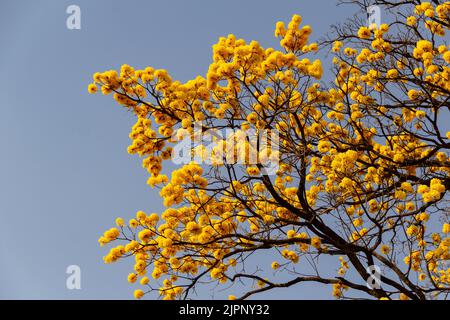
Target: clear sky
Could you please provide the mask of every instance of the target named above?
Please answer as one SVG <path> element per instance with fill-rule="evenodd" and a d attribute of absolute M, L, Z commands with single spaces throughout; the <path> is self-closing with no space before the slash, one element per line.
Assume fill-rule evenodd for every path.
<path fill-rule="evenodd" d="M 163 208 L 157 190 L 153 190 L 146 184 L 147 176 L 138 158 L 127 154 L 128 136 L 134 118 L 114 103 L 111 97 L 90 96 L 86 89 L 93 72 L 119 68 L 124 63 L 140 68 L 150 65 L 159 68 L 167 68 L 174 78 L 183 81 L 205 73 L 211 60 L 211 46 L 220 37 L 232 33 L 247 40 L 258 40 L 264 46 L 277 46 L 273 33 L 276 20 L 289 21 L 293 13 L 302 14 L 304 23 L 313 26 L 312 40 L 318 39 L 328 31 L 330 25 L 353 15 L 355 7 L 336 7 L 336 0 L 282 0 L 174 1 L 131 0 L 127 1 L 85 0 L 62 1 L 50 0 L 31 1 L 1 0 L 0 5 L 0 144 L 2 148 L 0 161 L 0 299 L 131 299 L 134 288 L 125 280 L 132 267 L 131 260 L 111 265 L 103 264 L 102 257 L 107 251 L 97 245 L 98 237 L 120 216 L 128 220 L 139 210 L 159 213 Z M 256 298 L 294 299 L 309 298 L 331 298 L 331 288 L 315 284 L 262 294 Z M 66 267 L 73 264 L 80 265 L 82 274 L 81 290 L 66 290 Z M 81 30 L 67 30 L 66 25 L 66 7 L 76 3 L 81 9 Z M 210 298 L 209 288 L 198 289 L 198 297 Z M 225 293 L 217 292 L 216 298 L 226 298 Z"/>

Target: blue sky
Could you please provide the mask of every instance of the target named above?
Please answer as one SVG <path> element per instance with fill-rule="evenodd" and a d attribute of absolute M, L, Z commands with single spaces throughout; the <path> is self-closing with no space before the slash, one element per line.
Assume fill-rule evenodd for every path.
<path fill-rule="evenodd" d="M 320 38 L 328 31 L 330 25 L 353 15 L 355 7 L 336 7 L 334 0 L 318 1 L 305 0 L 187 1 L 125 1 L 88 0 L 58 1 L 52 0 L 30 1 L 2 0 L 0 4 L 0 38 L 2 45 L 0 52 L 0 143 L 3 148 L 0 159 L 0 299 L 130 299 L 134 288 L 127 283 L 126 277 L 132 268 L 131 261 L 105 266 L 101 257 L 107 252 L 96 243 L 103 231 L 113 225 L 115 217 L 131 218 L 136 211 L 159 212 L 164 208 L 156 190 L 150 189 L 146 183 L 147 177 L 138 158 L 127 154 L 128 136 L 134 118 L 115 104 L 110 97 L 90 96 L 86 89 L 94 72 L 117 68 L 124 63 L 140 68 L 150 65 L 159 68 L 167 68 L 174 78 L 183 81 L 205 73 L 211 60 L 211 47 L 219 37 L 232 33 L 247 40 L 258 40 L 264 46 L 277 46 L 273 33 L 276 20 L 289 21 L 293 13 L 302 14 L 304 23 L 313 26 L 312 40 Z M 304 298 L 330 298 L 330 289 L 316 284 L 271 292 L 256 297 L 281 299 Z M 66 290 L 66 267 L 73 264 L 80 265 L 82 273 L 81 290 Z M 66 25 L 66 9 L 71 3 L 81 7 L 81 30 L 67 30 Z M 209 288 L 198 288 L 198 297 L 210 297 Z M 225 293 L 217 292 L 216 298 L 226 297 Z"/>

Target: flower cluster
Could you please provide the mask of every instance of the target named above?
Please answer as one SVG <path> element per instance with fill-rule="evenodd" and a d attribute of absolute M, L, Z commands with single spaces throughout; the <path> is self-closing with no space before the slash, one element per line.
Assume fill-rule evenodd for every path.
<path fill-rule="evenodd" d="M 112 94 L 114 99 L 136 115 L 137 120 L 131 130 L 129 152 L 143 157 L 142 165 L 150 174 L 148 185 L 160 187 L 160 195 L 166 208 L 161 214 L 140 212 L 126 224 L 120 217 L 116 221 L 117 227 L 108 230 L 99 239 L 100 245 L 120 241 L 104 258 L 106 264 L 131 256 L 135 258 L 134 271 L 127 277 L 130 284 L 138 281 L 146 290 L 136 289 L 134 296 L 138 299 L 155 289 L 165 299 L 178 299 L 188 295 L 193 285 L 188 281 L 203 276 L 219 284 L 236 281 L 239 277 L 238 267 L 245 263 L 245 254 L 263 249 L 271 249 L 277 260 L 269 266 L 276 273 L 302 264 L 303 256 L 348 253 L 347 258 L 340 256 L 336 279 L 329 279 L 334 297 L 342 298 L 348 289 L 365 287 L 351 284 L 351 280 L 342 281 L 349 269 L 355 266 L 361 251 L 398 272 L 397 259 L 401 254 L 407 269 L 415 272 L 420 283 L 429 282 L 437 288 L 449 288 L 450 226 L 438 205 L 445 202 L 450 185 L 449 132 L 445 133 L 439 128 L 438 115 L 446 110 L 450 88 L 450 50 L 444 40 L 450 9 L 448 2 L 436 6 L 423 1 L 402 24 L 410 30 L 424 29 L 430 37 L 401 42 L 387 23 L 373 28 L 361 26 L 353 37 L 361 45 L 352 47 L 344 37 L 333 43 L 334 85 L 327 87 L 317 81 L 323 77 L 322 61 L 313 58 L 320 46 L 309 41 L 312 31 L 310 26 L 301 26 L 301 17 L 295 14 L 287 26 L 282 22 L 276 23 L 275 36 L 279 38 L 281 49 L 263 48 L 256 40 L 249 43 L 232 35 L 222 38 L 213 46 L 212 61 L 206 74 L 184 83 L 173 80 L 167 71 L 148 67 L 139 71 L 125 64 L 119 72 L 113 70 L 94 74 L 94 82 L 87 87 L 90 93 Z M 162 172 L 165 161 L 171 158 L 174 144 L 185 135 L 195 138 L 193 124 L 201 120 L 206 129 L 232 127 L 242 130 L 218 142 L 218 146 L 210 155 L 200 146 L 191 151 L 213 160 L 208 170 L 194 162 L 172 171 L 170 179 Z M 275 176 L 269 178 L 259 166 L 245 161 L 251 146 L 245 139 L 235 147 L 230 143 L 251 128 L 257 130 L 279 130 L 279 152 L 258 153 L 258 157 L 277 157 L 280 164 Z M 224 154 L 219 148 L 245 160 L 233 166 L 220 161 Z M 266 278 L 254 277 L 256 287 L 262 289 L 271 282 Z M 394 292 L 401 299 L 409 299 L 413 293 Z M 380 299 L 385 293 L 369 291 Z M 435 225 L 442 225 L 442 231 L 432 230 Z"/>

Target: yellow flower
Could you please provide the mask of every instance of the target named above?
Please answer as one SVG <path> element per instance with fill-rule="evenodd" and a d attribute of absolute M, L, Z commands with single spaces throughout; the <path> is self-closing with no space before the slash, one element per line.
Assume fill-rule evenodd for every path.
<path fill-rule="evenodd" d="M 144 296 L 144 292 L 142 290 L 138 289 L 134 291 L 134 296 L 136 299 L 140 299 Z"/>
<path fill-rule="evenodd" d="M 388 32 L 389 30 L 389 25 L 387 24 L 381 24 L 379 28 L 380 31 L 384 33 Z"/>
<path fill-rule="evenodd" d="M 410 298 L 406 295 L 404 293 L 400 293 L 399 298 L 401 300 L 410 300 Z"/>
<path fill-rule="evenodd" d="M 272 261 L 271 267 L 272 269 L 277 270 L 280 266 L 280 264 L 278 262 L 274 261 L 273 263 Z"/>
<path fill-rule="evenodd" d="M 429 187 L 425 185 L 419 185 L 418 189 L 417 190 L 418 193 L 420 194 L 427 193 L 429 191 Z"/>
<path fill-rule="evenodd" d="M 406 182 L 404 182 L 401 184 L 401 188 L 405 191 L 410 193 L 413 192 L 413 188 L 411 184 L 412 183 Z"/>
<path fill-rule="evenodd" d="M 417 226 L 413 225 L 412 225 L 407 228 L 406 232 L 408 236 L 412 236 L 417 234 L 418 230 Z"/>
<path fill-rule="evenodd" d="M 241 125 L 241 130 L 246 131 L 250 129 L 250 123 L 248 122 L 243 122 Z"/>
<path fill-rule="evenodd" d="M 137 275 L 135 273 L 131 273 L 129 274 L 127 279 L 129 283 L 133 283 L 136 282 L 137 278 Z"/>
<path fill-rule="evenodd" d="M 192 234 L 197 235 L 201 233 L 202 232 L 202 228 L 196 222 L 192 221 L 186 225 L 186 230 L 187 230 Z"/>
<path fill-rule="evenodd" d="M 251 124 L 255 124 L 258 118 L 257 114 L 253 112 L 249 114 L 248 114 L 247 118 L 246 118 L 249 123 Z"/>
<path fill-rule="evenodd" d="M 353 224 L 355 227 L 359 227 L 359 226 L 363 225 L 363 220 L 362 218 L 358 218 L 354 220 L 353 219 Z"/>
<path fill-rule="evenodd" d="M 415 16 L 409 16 L 407 19 L 407 24 L 410 26 L 415 26 L 417 24 L 417 20 Z"/>
<path fill-rule="evenodd" d="M 442 231 L 445 235 L 446 234 L 450 233 L 450 223 L 444 223 L 442 229 Z"/>
<path fill-rule="evenodd" d="M 408 91 L 408 96 L 410 99 L 411 100 L 416 100 L 419 96 L 420 95 L 419 92 L 413 89 L 412 89 Z"/>
<path fill-rule="evenodd" d="M 139 222 L 135 219 L 130 219 L 129 224 L 130 227 L 133 228 L 137 228 L 139 224 Z"/>
<path fill-rule="evenodd" d="M 415 114 L 417 118 L 420 118 L 421 119 L 425 117 L 426 116 L 426 112 L 421 110 L 417 110 Z"/>
<path fill-rule="evenodd" d="M 415 209 L 415 204 L 412 202 L 408 202 L 405 207 L 407 209 L 405 210 L 412 211 Z"/>
<path fill-rule="evenodd" d="M 146 216 L 145 212 L 141 211 L 137 211 L 136 216 L 136 217 L 138 221 L 142 221 L 145 220 Z"/>
<path fill-rule="evenodd" d="M 149 283 L 149 281 L 150 281 L 148 277 L 144 277 L 140 280 L 140 284 L 143 285 L 145 285 Z"/>
<path fill-rule="evenodd" d="M 389 254 L 391 249 L 390 248 L 390 247 L 386 245 L 382 245 L 380 251 L 384 254 Z"/>
<path fill-rule="evenodd" d="M 292 262 L 297 263 L 299 261 L 299 257 L 298 257 L 297 253 L 293 252 L 295 251 L 291 251 L 288 253 L 288 257 Z"/>
<path fill-rule="evenodd" d="M 443 59 L 447 62 L 445 63 L 449 63 L 450 65 L 450 51 L 445 52 L 443 55 Z"/>
<path fill-rule="evenodd" d="M 88 91 L 91 95 L 92 94 L 96 93 L 98 89 L 96 85 L 97 84 L 92 83 L 88 85 Z"/>
<path fill-rule="evenodd" d="M 139 239 L 143 242 L 148 242 L 152 236 L 152 232 L 148 229 L 142 229 L 138 234 Z"/>
<path fill-rule="evenodd" d="M 294 238 L 296 234 L 295 230 L 291 230 L 293 229 L 287 231 L 287 237 L 290 239 Z"/>
<path fill-rule="evenodd" d="M 286 32 L 285 27 L 285 26 L 284 22 L 280 21 L 279 20 L 276 24 L 276 28 L 274 34 L 275 37 L 278 37 L 283 36 L 283 38 Z"/>
<path fill-rule="evenodd" d="M 316 52 L 317 50 L 318 52 L 318 44 L 316 43 L 311 43 L 309 46 L 309 50 L 312 51 Z"/>
<path fill-rule="evenodd" d="M 120 234 L 119 230 L 116 228 L 112 228 L 105 232 L 104 237 L 110 241 L 117 239 Z"/>
<path fill-rule="evenodd" d="M 393 79 L 398 77 L 398 73 L 399 74 L 397 70 L 395 69 L 390 69 L 387 73 L 387 78 Z"/>
<path fill-rule="evenodd" d="M 260 174 L 260 170 L 256 167 L 248 167 L 247 169 L 247 173 L 252 176 L 255 176 Z"/>
<path fill-rule="evenodd" d="M 321 246 L 321 239 L 317 237 L 313 237 L 312 239 L 311 237 L 311 245 L 316 248 L 319 249 Z"/>
<path fill-rule="evenodd" d="M 259 95 L 258 100 L 259 102 L 262 106 L 267 107 L 269 104 L 270 100 L 270 96 L 266 94 L 264 94 L 260 96 Z"/>
<path fill-rule="evenodd" d="M 318 145 L 318 150 L 323 153 L 325 153 L 329 151 L 331 147 L 331 146 L 330 142 L 326 141 L 320 141 Z"/>
<path fill-rule="evenodd" d="M 416 77 L 420 77 L 422 76 L 424 72 L 423 69 L 419 68 L 415 68 L 413 71 L 413 73 Z"/>
<path fill-rule="evenodd" d="M 123 227 L 125 224 L 124 220 L 121 218 L 117 218 L 115 221 L 116 225 L 119 227 Z"/>
<path fill-rule="evenodd" d="M 358 37 L 362 39 L 369 39 L 371 36 L 371 30 L 367 27 L 363 26 L 359 29 L 358 33 Z"/>
<path fill-rule="evenodd" d="M 416 47 L 424 52 L 431 52 L 433 48 L 433 46 L 431 42 L 427 40 L 419 40 L 416 45 Z"/>
<path fill-rule="evenodd" d="M 343 43 L 340 41 L 336 41 L 333 43 L 333 47 L 332 51 L 335 52 L 339 52 L 342 47 L 343 47 Z"/>
<path fill-rule="evenodd" d="M 441 162 L 445 162 L 447 159 L 447 154 L 443 152 L 439 152 L 436 154 L 436 158 Z"/>
<path fill-rule="evenodd" d="M 425 212 L 423 212 L 418 215 L 419 216 L 418 219 L 420 221 L 428 221 L 429 217 L 429 215 Z"/>
<path fill-rule="evenodd" d="M 356 55 L 358 51 L 355 49 L 348 47 L 344 49 L 344 54 L 348 56 L 354 56 Z"/>
<path fill-rule="evenodd" d="M 430 18 L 434 17 L 434 10 L 432 9 L 427 9 L 424 14 L 426 14 L 424 15 Z"/>

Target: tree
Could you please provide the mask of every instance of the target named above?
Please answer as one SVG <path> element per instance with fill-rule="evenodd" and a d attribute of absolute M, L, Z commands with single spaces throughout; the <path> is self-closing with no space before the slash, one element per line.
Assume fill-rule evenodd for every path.
<path fill-rule="evenodd" d="M 137 120 L 131 131 L 128 152 L 143 157 L 142 166 L 150 172 L 149 185 L 158 188 L 167 209 L 160 214 L 140 212 L 126 224 L 121 217 L 116 220 L 117 227 L 107 230 L 99 240 L 100 244 L 116 243 L 103 260 L 108 263 L 129 257 L 135 258 L 134 272 L 127 279 L 132 283 L 139 279 L 144 289 L 135 291 L 136 299 L 155 290 L 164 299 L 188 298 L 196 287 L 208 281 L 222 284 L 243 282 L 247 291 L 237 298 L 243 299 L 260 292 L 310 282 L 329 285 L 336 298 L 373 297 L 379 299 L 445 299 L 450 291 L 450 252 L 448 191 L 450 187 L 450 132 L 443 132 L 445 115 L 450 109 L 450 51 L 445 36 L 450 26 L 450 2 L 408 0 L 394 1 L 377 0 L 373 2 L 393 21 L 385 24 L 368 26 L 360 16 L 334 28 L 328 38 L 318 43 L 310 43 L 311 26 L 301 26 L 301 17 L 295 14 L 287 26 L 281 21 L 276 24 L 275 36 L 280 39 L 280 49 L 264 48 L 256 41 L 248 43 L 231 35 L 221 38 L 213 47 L 213 60 L 205 77 L 200 76 L 185 83 L 172 80 L 167 71 L 148 67 L 140 71 L 124 64 L 119 72 L 112 70 L 95 74 L 88 90 L 93 94 L 99 88 L 136 116 Z M 180 142 L 197 141 L 190 148 L 195 161 L 182 165 L 168 176 L 163 173 L 163 163 L 171 159 Z M 320 80 L 323 73 L 321 60 L 314 60 L 317 50 L 332 51 L 333 66 L 327 75 L 329 83 Z M 248 256 L 262 251 L 273 256 L 272 266 L 246 266 Z M 338 265 L 334 274 L 326 276 L 318 270 L 324 257 Z M 308 261 L 316 272 L 305 274 L 295 269 Z M 209 134 L 214 147 L 208 148 L 197 137 Z M 350 0 L 355 4 L 367 12 L 368 0 Z M 227 128 L 235 131 L 222 137 L 218 132 Z M 267 163 L 277 163 L 275 173 L 268 170 Z"/>

